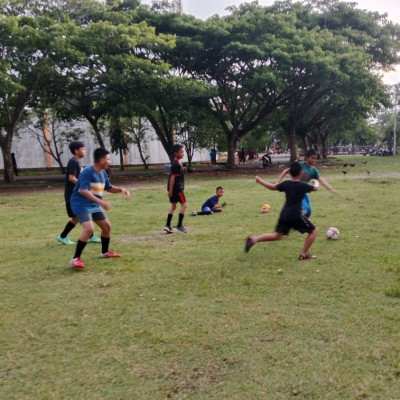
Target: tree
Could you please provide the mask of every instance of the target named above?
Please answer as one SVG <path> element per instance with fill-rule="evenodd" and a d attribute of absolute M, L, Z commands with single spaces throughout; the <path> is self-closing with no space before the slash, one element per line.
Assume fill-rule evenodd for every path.
<path fill-rule="evenodd" d="M 125 133 L 130 136 L 130 142 L 137 146 L 140 158 L 146 171 L 149 167 L 148 161 L 149 157 L 150 157 L 148 147 L 148 139 L 149 137 L 147 128 L 142 119 L 144 118 L 136 117 L 125 118 L 124 123 Z"/>
<path fill-rule="evenodd" d="M 32 112 L 23 124 L 23 128 L 27 130 L 38 142 L 43 151 L 51 156 L 58 164 L 63 175 L 65 172 L 65 168 L 62 161 L 63 145 L 72 141 L 73 140 L 79 140 L 84 132 L 77 124 L 78 120 L 71 123 L 62 123 L 57 117 L 54 112 L 45 110 L 37 112 Z"/>
<path fill-rule="evenodd" d="M 11 146 L 17 128 L 26 112 L 26 108 L 35 104 L 40 87 L 48 82 L 49 74 L 53 67 L 54 55 L 63 44 L 65 40 L 65 35 L 69 24 L 57 23 L 47 16 L 31 17 L 23 17 L 14 16 L 15 10 L 10 7 L 5 7 L 0 13 L 0 143 L 4 164 L 4 182 L 15 182 L 11 159 Z"/>

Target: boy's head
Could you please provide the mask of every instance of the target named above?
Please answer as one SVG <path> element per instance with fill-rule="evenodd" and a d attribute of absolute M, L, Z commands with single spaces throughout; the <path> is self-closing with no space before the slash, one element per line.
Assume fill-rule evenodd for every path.
<path fill-rule="evenodd" d="M 218 186 L 216 189 L 216 193 L 217 197 L 222 197 L 224 193 L 224 190 L 222 186 Z"/>
<path fill-rule="evenodd" d="M 180 144 L 174 144 L 172 148 L 173 155 L 178 159 L 182 159 L 184 156 L 184 146 Z"/>
<path fill-rule="evenodd" d="M 76 152 L 80 152 L 85 151 L 85 147 L 83 143 L 80 141 L 73 141 L 69 144 L 69 148 L 71 152 L 75 157 L 76 153 Z"/>
<path fill-rule="evenodd" d="M 108 167 L 110 164 L 110 160 L 109 151 L 108 151 L 105 149 L 101 148 L 97 148 L 94 152 L 94 163 L 97 164 L 101 164 L 101 167 L 104 169 L 108 168 Z"/>
<path fill-rule="evenodd" d="M 295 161 L 290 164 L 290 175 L 294 178 L 298 177 L 300 176 L 302 172 L 302 168 L 301 164 L 297 161 Z"/>
<path fill-rule="evenodd" d="M 305 160 L 307 164 L 308 165 L 310 166 L 315 165 L 315 164 L 318 159 L 318 154 L 315 149 L 310 149 L 306 151 L 305 156 Z"/>

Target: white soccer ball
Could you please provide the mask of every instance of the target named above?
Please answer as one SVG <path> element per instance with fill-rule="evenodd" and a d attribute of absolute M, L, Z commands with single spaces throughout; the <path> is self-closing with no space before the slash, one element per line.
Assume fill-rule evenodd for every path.
<path fill-rule="evenodd" d="M 339 238 L 339 234 L 340 234 L 338 229 L 334 227 L 330 227 L 326 232 L 327 239 L 330 239 L 335 240 Z"/>

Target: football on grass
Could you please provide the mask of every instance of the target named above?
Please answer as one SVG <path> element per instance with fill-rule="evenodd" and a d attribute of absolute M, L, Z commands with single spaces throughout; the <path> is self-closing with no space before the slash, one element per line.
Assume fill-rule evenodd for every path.
<path fill-rule="evenodd" d="M 263 206 L 262 204 L 261 211 L 263 213 L 268 213 L 271 209 L 271 208 L 269 204 L 264 204 Z"/>
<path fill-rule="evenodd" d="M 330 239 L 335 240 L 339 238 L 339 231 L 338 229 L 334 227 L 330 227 L 326 232 L 327 239 Z"/>

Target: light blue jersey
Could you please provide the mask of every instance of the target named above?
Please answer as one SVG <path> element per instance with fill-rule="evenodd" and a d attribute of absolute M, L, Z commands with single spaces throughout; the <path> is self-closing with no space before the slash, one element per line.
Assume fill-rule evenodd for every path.
<path fill-rule="evenodd" d="M 75 215 L 84 214 L 90 214 L 103 211 L 99 204 L 88 199 L 79 192 L 84 189 L 89 190 L 92 194 L 100 199 L 102 199 L 105 190 L 109 190 L 112 186 L 109 181 L 107 174 L 104 170 L 97 172 L 93 166 L 88 166 L 80 174 L 71 197 L 71 206 Z"/>

